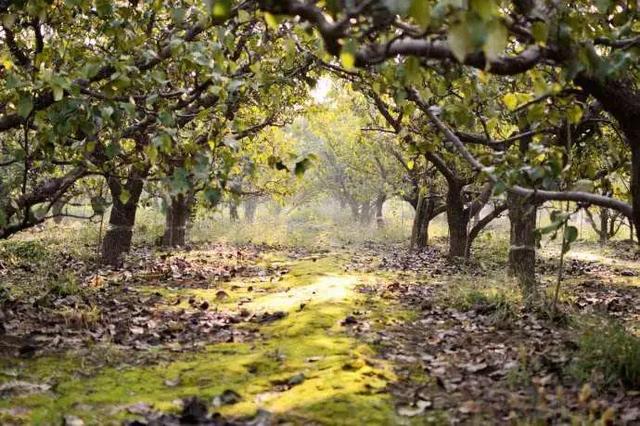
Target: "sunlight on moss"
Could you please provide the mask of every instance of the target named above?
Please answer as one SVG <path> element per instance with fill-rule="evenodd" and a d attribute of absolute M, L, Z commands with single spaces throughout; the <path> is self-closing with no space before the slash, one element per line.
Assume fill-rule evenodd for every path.
<path fill-rule="evenodd" d="M 255 311 L 287 311 L 284 319 L 259 327 L 263 338 L 255 342 L 210 345 L 201 353 L 171 355 L 172 361 L 143 367 L 105 368 L 85 377 L 82 364 L 72 358 L 42 358 L 25 362 L 25 379 L 55 384 L 51 392 L 14 398 L 0 403 L 0 408 L 19 407 L 31 410 L 29 423 L 60 423 L 62 414 L 76 414 L 90 424 L 116 424 L 125 418 L 132 418 L 125 407 L 143 401 L 160 410 L 179 410 L 179 398 L 196 395 L 209 400 L 230 388 L 243 397 L 239 403 L 219 408 L 222 414 L 234 417 L 254 414 L 261 407 L 295 423 L 313 422 L 330 423 L 339 418 L 345 424 L 399 424 L 390 396 L 385 391 L 386 385 L 396 379 L 390 366 L 376 358 L 373 350 L 347 334 L 340 322 L 362 302 L 354 287 L 366 277 L 340 274 L 342 261 L 334 255 L 318 259 L 306 259 L 293 264 L 284 279 L 274 285 L 273 292 L 255 298 L 249 305 Z M 223 288 L 228 288 L 233 283 L 224 283 Z"/>

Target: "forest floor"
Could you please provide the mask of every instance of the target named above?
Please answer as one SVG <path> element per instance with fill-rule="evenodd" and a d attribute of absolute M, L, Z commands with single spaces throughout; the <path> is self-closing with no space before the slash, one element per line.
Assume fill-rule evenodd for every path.
<path fill-rule="evenodd" d="M 438 246 L 419 253 L 379 244 L 318 250 L 255 245 L 202 244 L 187 251 L 166 252 L 137 248 L 120 271 L 101 269 L 77 251 L 37 241 L 14 241 L 0 246 L 0 279 L 4 282 L 0 318 L 0 424 L 239 424 L 566 424 L 638 424 L 640 420 L 640 392 L 632 390 L 640 380 L 637 339 L 617 322 L 632 330 L 640 325 L 640 268 L 635 252 L 622 244 L 603 250 L 589 244 L 577 245 L 568 261 L 560 298 L 560 316 L 543 309 L 533 311 L 522 306 L 515 283 L 502 272 L 505 264 L 486 256 L 470 263 L 449 261 Z M 557 262 L 549 252 L 538 266 L 551 294 Z"/>

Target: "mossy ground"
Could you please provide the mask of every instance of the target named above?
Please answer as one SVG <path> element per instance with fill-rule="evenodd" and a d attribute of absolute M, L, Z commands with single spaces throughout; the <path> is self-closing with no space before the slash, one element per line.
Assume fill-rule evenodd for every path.
<path fill-rule="evenodd" d="M 71 353 L 28 360 L 4 360 L 0 370 L 0 381 L 21 380 L 34 383 L 49 383 L 54 386 L 47 392 L 28 395 L 16 395 L 0 401 L 2 422 L 37 424 L 60 424 L 63 415 L 72 414 L 79 416 L 88 424 L 119 424 L 123 419 L 132 417 L 125 407 L 138 403 L 146 403 L 159 410 L 178 410 L 180 397 L 197 396 L 209 400 L 229 389 L 242 395 L 240 403 L 221 407 L 219 412 L 230 417 L 250 415 L 263 408 L 294 423 L 369 424 L 401 424 L 404 420 L 397 417 L 391 398 L 385 391 L 387 384 L 395 379 L 392 369 L 376 357 L 373 349 L 349 334 L 339 322 L 356 309 L 383 309 L 366 301 L 356 290 L 357 285 L 375 277 L 342 272 L 342 259 L 338 254 L 323 257 L 298 260 L 288 265 L 290 272 L 263 294 L 255 296 L 245 307 L 255 312 L 287 311 L 286 318 L 267 324 L 248 324 L 243 326 L 259 328 L 261 338 L 249 343 L 229 343 L 210 345 L 195 353 L 165 353 L 152 365 L 134 366 L 120 362 L 108 367 L 95 367 L 89 358 Z M 246 293 L 246 287 L 240 281 L 222 284 L 232 294 Z M 197 292 L 198 297 L 214 300 L 217 290 L 189 289 L 186 294 Z M 237 296 L 225 301 L 225 308 L 230 308 Z M 271 258 L 269 262 L 283 262 L 278 258 Z"/>

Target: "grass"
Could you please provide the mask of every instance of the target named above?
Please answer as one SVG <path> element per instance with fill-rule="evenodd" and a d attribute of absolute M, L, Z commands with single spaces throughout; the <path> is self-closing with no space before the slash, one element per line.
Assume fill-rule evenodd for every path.
<path fill-rule="evenodd" d="M 237 222 L 230 221 L 226 214 L 218 213 L 201 218 L 190 228 L 189 239 L 195 243 L 215 240 L 233 243 L 250 243 L 311 248 L 323 248 L 370 242 L 407 242 L 410 236 L 412 215 L 409 206 L 398 201 L 391 201 L 385 205 L 385 227 L 379 228 L 374 223 L 362 225 L 354 222 L 347 212 L 317 205 L 281 212 L 277 215 L 272 213 L 267 205 L 258 208 L 255 221 L 251 223 L 241 220 Z"/>
<path fill-rule="evenodd" d="M 489 315 L 497 325 L 507 325 L 515 316 L 521 302 L 521 298 L 516 285 L 511 278 L 504 276 L 498 276 L 491 278 L 476 279 L 472 277 L 465 276 L 454 278 L 440 289 L 438 297 L 440 303 L 464 311 L 476 310 L 478 312 Z"/>
<path fill-rule="evenodd" d="M 587 317 L 577 320 L 578 350 L 575 360 L 571 368 L 571 373 L 581 380 L 599 383 L 605 386 L 613 386 L 622 385 L 629 390 L 640 390 L 640 338 L 626 330 L 624 326 L 616 321 L 599 317 Z"/>

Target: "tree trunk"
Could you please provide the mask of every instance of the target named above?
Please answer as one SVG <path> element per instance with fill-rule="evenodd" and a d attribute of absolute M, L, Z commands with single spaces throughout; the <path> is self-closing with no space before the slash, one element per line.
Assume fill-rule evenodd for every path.
<path fill-rule="evenodd" d="M 376 223 L 378 228 L 383 228 L 384 226 L 383 207 L 386 200 L 386 196 L 385 194 L 381 194 L 376 198 L 375 205 L 375 211 Z"/>
<path fill-rule="evenodd" d="M 245 201 L 244 206 L 244 218 L 247 223 L 253 223 L 255 219 L 255 215 L 257 208 L 257 200 L 253 198 L 250 198 Z"/>
<path fill-rule="evenodd" d="M 633 213 L 633 226 L 635 233 L 636 241 L 640 242 L 640 141 L 633 141 L 636 143 L 630 143 L 632 156 L 631 157 L 631 189 Z"/>
<path fill-rule="evenodd" d="M 535 272 L 536 246 L 535 235 L 537 211 L 536 206 L 527 202 L 526 198 L 510 193 L 507 197 L 507 201 L 509 209 L 510 229 L 509 273 L 517 279 L 525 300 L 533 300 L 537 295 L 537 289 Z"/>
<path fill-rule="evenodd" d="M 105 234 L 102 245 L 102 262 L 108 265 L 117 267 L 121 265 L 122 261 L 122 255 L 130 250 L 136 213 L 139 199 L 142 191 L 146 171 L 142 173 L 134 170 L 130 174 L 127 182 L 123 185 L 119 179 L 115 177 L 109 177 L 107 181 L 111 194 L 113 202 L 110 214 L 109 222 L 109 226 Z M 124 204 L 121 199 L 121 195 L 124 188 L 128 194 L 128 198 Z"/>
<path fill-rule="evenodd" d="M 191 197 L 188 195 L 179 194 L 179 195 L 171 197 L 169 206 L 167 206 L 165 231 L 162 242 L 163 246 L 170 247 L 184 246 L 186 242 L 186 226 L 190 215 Z"/>
<path fill-rule="evenodd" d="M 417 206 L 416 206 L 412 229 L 411 240 L 410 245 L 411 249 L 416 249 L 420 250 L 428 246 L 428 230 L 429 222 L 428 205 L 431 199 L 421 194 L 418 198 Z"/>
<path fill-rule="evenodd" d="M 62 223 L 63 219 L 62 213 L 66 203 L 66 200 L 62 199 L 58 199 L 53 205 L 52 208 L 52 212 L 54 216 L 54 224 L 58 224 Z"/>
<path fill-rule="evenodd" d="M 352 218 L 354 222 L 357 221 L 360 215 L 359 214 L 360 210 L 359 205 L 356 201 L 351 200 L 349 201 L 349 205 L 351 212 Z"/>
<path fill-rule="evenodd" d="M 600 208 L 600 219 L 599 238 L 599 242 L 601 246 L 606 245 L 609 235 L 609 210 L 605 208 Z"/>
<path fill-rule="evenodd" d="M 232 202 L 229 204 L 229 208 L 230 220 L 233 222 L 235 222 L 239 220 L 238 207 L 236 203 Z"/>
<path fill-rule="evenodd" d="M 426 248 L 429 242 L 429 229 L 430 221 L 444 210 L 441 209 L 437 210 L 437 203 L 431 193 L 429 196 L 420 195 L 418 200 L 412 228 L 411 243 L 411 248 L 420 250 Z"/>
<path fill-rule="evenodd" d="M 366 201 L 361 203 L 360 217 L 359 220 L 361 224 L 366 225 L 370 224 L 371 220 L 371 203 L 368 201 Z"/>
<path fill-rule="evenodd" d="M 449 257 L 464 257 L 466 253 L 468 233 L 468 213 L 465 209 L 462 193 L 462 185 L 456 184 L 450 182 L 447 194 L 447 215 L 449 234 Z"/>

